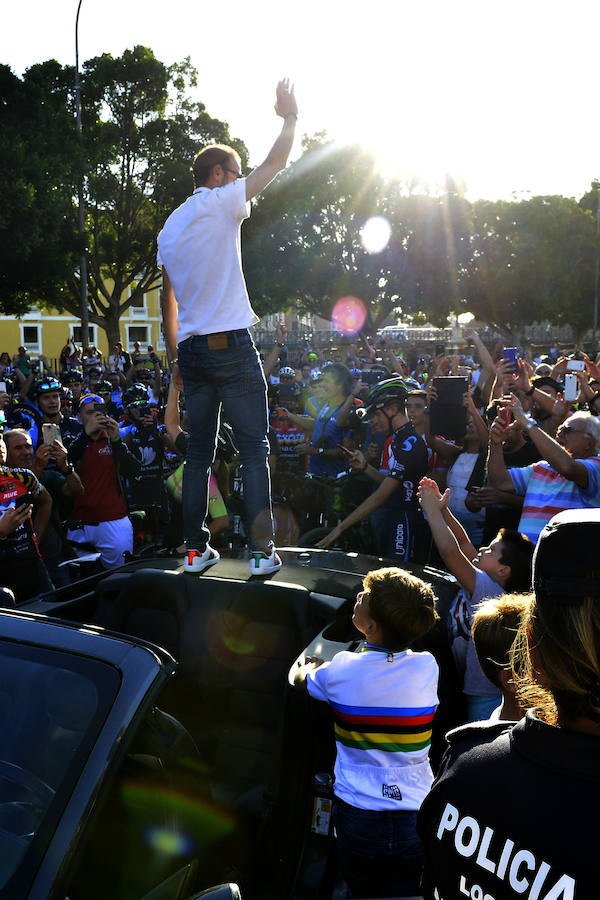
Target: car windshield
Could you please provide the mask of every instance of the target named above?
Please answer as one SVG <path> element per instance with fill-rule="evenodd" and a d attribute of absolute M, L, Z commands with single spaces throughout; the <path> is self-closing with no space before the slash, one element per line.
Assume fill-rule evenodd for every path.
<path fill-rule="evenodd" d="M 0 897 L 21 896 L 27 882 L 34 874 L 119 687 L 120 678 L 116 670 L 101 662 L 58 651 L 0 641 L 0 819 Z"/>

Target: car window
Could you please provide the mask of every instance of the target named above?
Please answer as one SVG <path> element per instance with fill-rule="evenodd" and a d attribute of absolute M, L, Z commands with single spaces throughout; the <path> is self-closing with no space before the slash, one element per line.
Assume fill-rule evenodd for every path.
<path fill-rule="evenodd" d="M 120 677 L 116 670 L 104 663 L 72 654 L 33 646 L 0 641 L 0 828 L 0 897 L 21 896 L 32 877 L 82 769 L 119 687 Z"/>

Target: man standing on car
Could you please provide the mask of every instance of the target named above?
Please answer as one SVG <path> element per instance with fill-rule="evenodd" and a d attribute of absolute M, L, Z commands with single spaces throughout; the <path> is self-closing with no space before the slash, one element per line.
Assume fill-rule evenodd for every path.
<path fill-rule="evenodd" d="M 190 436 L 183 485 L 184 535 L 188 552 L 183 570 L 196 575 L 220 560 L 218 553 L 209 546 L 209 531 L 206 525 L 209 471 L 213 460 L 221 405 L 228 421 L 233 427 L 243 463 L 244 494 L 250 529 L 251 552 L 250 574 L 270 574 L 282 566 L 274 547 L 268 461 L 266 385 L 258 354 L 247 328 L 258 320 L 250 305 L 241 265 L 240 224 L 249 214 L 249 203 L 285 167 L 293 143 L 297 113 L 296 100 L 288 79 L 277 84 L 275 111 L 284 120 L 282 131 L 262 164 L 246 177 L 242 177 L 240 156 L 230 147 L 218 144 L 204 148 L 193 161 L 195 192 L 170 216 L 158 237 L 158 264 L 162 266 L 163 286 L 161 299 L 165 340 L 176 387 L 185 390 Z"/>

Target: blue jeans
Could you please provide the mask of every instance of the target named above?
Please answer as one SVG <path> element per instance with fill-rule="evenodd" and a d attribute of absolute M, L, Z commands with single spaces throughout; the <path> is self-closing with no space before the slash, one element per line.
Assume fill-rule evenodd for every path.
<path fill-rule="evenodd" d="M 211 534 L 205 524 L 208 507 L 208 484 L 211 466 L 214 459 L 221 406 L 225 418 L 233 429 L 241 456 L 244 494 L 251 548 L 271 552 L 273 545 L 273 524 L 268 463 L 268 423 L 266 385 L 258 354 L 247 328 L 223 333 L 220 342 L 227 345 L 221 349 L 209 349 L 209 344 L 219 343 L 219 335 L 196 335 L 185 340 L 178 346 L 178 360 L 184 388 L 189 430 L 189 442 L 183 476 L 183 504 L 184 536 L 188 549 L 204 550 Z"/>
<path fill-rule="evenodd" d="M 353 898 L 402 897 L 418 895 L 424 856 L 422 845 L 416 831 L 417 811 L 382 811 L 358 809 L 335 797 L 333 808 L 333 815 L 341 872 Z"/>

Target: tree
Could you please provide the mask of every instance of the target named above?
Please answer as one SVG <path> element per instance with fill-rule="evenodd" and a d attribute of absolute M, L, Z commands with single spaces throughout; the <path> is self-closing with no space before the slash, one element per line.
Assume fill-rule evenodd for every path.
<path fill-rule="evenodd" d="M 294 303 L 304 310 L 328 317 L 337 299 L 349 295 L 359 296 L 366 304 L 368 315 L 367 328 L 375 327 L 400 300 L 404 284 L 402 264 L 403 250 L 391 244 L 380 254 L 368 254 L 361 245 L 360 232 L 368 218 L 382 213 L 382 180 L 371 156 L 357 146 L 340 148 L 318 136 L 314 139 L 305 139 L 303 156 L 287 169 L 259 200 L 248 223 L 244 227 L 244 268 L 251 298 L 259 313 L 278 310 Z"/>
<path fill-rule="evenodd" d="M 442 321 L 460 301 L 460 275 L 469 254 L 470 206 L 452 183 L 442 197 L 412 195 L 403 183 L 382 178 L 376 160 L 359 146 L 339 147 L 319 136 L 304 141 L 304 153 L 259 200 L 249 222 L 245 225 L 244 265 L 251 298 L 260 313 L 271 312 L 295 304 L 305 310 L 328 318 L 337 299 L 347 295 L 359 296 L 367 307 L 366 331 L 374 332 L 399 307 L 405 314 L 425 311 L 429 317 Z M 387 219 L 392 231 L 388 245 L 379 253 L 367 253 L 361 241 L 361 231 L 367 220 L 377 215 Z"/>
<path fill-rule="evenodd" d="M 110 346 L 119 339 L 119 318 L 126 309 L 159 281 L 159 272 L 156 265 L 156 236 L 170 212 L 186 198 L 192 190 L 191 162 L 198 149 L 206 143 L 221 142 L 233 145 L 245 163 L 248 154 L 242 141 L 230 138 L 227 124 L 210 116 L 202 103 L 189 100 L 189 89 L 196 86 L 196 73 L 188 60 L 167 68 L 148 48 L 138 46 L 115 59 L 108 53 L 85 62 L 82 74 L 82 135 L 70 134 L 72 146 L 65 142 L 64 156 L 79 146 L 86 176 L 84 191 L 87 231 L 89 320 L 106 330 Z M 67 273 L 29 291 L 29 302 L 41 302 L 80 315 L 80 275 L 71 255 Z M 77 191 L 76 166 L 72 170 L 67 189 L 70 199 L 68 239 L 76 243 L 77 228 L 75 198 Z M 25 77 L 43 85 L 49 64 L 30 68 Z M 72 67 L 58 68 L 54 76 L 61 85 L 73 85 L 74 76 Z M 51 93 L 51 84 L 45 83 L 46 94 Z"/>
<path fill-rule="evenodd" d="M 590 325 L 597 244 L 593 215 L 571 199 L 558 196 L 547 196 L 518 201 L 477 201 L 473 207 L 472 257 L 464 284 L 469 310 L 504 331 L 517 332 L 524 325 L 546 320 L 556 324 L 569 324 L 578 339 Z"/>
<path fill-rule="evenodd" d="M 57 284 L 68 278 L 76 266 L 79 253 L 79 241 L 72 222 L 73 193 L 71 186 L 76 183 L 80 170 L 78 166 L 78 137 L 73 116 L 68 107 L 69 97 L 60 64 L 50 61 L 30 69 L 22 81 L 6 66 L 0 66 L 0 187 L 2 198 L 0 209 L 0 307 L 5 314 L 22 315 L 39 297 L 51 294 Z"/>

